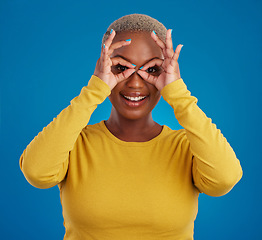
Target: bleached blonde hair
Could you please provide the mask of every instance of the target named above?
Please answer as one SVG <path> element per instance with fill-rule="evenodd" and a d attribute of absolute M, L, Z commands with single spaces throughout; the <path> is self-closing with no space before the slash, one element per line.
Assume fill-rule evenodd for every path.
<path fill-rule="evenodd" d="M 131 15 L 126 15 L 116 20 L 112 23 L 111 23 L 103 37 L 102 42 L 103 45 L 104 43 L 110 34 L 111 29 L 115 29 L 116 33 L 123 32 L 150 32 L 155 31 L 155 32 L 159 38 L 163 41 L 165 41 L 167 29 L 166 28 L 162 23 L 155 19 L 147 15 L 143 14 L 129 14 Z"/>

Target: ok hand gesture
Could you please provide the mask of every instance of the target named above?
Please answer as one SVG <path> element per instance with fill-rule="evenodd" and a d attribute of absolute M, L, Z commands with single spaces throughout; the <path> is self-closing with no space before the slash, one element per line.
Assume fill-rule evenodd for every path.
<path fill-rule="evenodd" d="M 146 81 L 147 81 L 152 84 L 160 91 L 161 91 L 164 86 L 181 78 L 179 69 L 178 60 L 179 55 L 182 47 L 183 45 L 179 44 L 174 53 L 173 46 L 171 35 L 172 29 L 168 29 L 166 35 L 166 42 L 161 41 L 155 33 L 154 30 L 151 34 L 151 36 L 159 47 L 162 49 L 164 60 L 159 59 L 155 59 L 149 62 L 137 71 L 140 76 Z M 148 69 L 155 66 L 159 66 L 163 69 L 162 73 L 158 76 L 154 76 L 154 75 L 148 73 Z"/>
<path fill-rule="evenodd" d="M 110 57 L 114 50 L 130 44 L 132 40 L 120 41 L 112 44 L 112 42 L 115 36 L 116 32 L 113 30 L 111 30 L 111 33 L 108 38 L 103 45 L 101 51 L 101 55 L 97 62 L 96 67 L 94 73 L 94 75 L 98 77 L 106 83 L 108 84 L 111 90 L 120 82 L 127 78 L 135 72 L 135 65 L 133 65 L 129 62 L 119 57 L 115 57 L 111 58 Z M 111 68 L 113 66 L 118 66 L 116 65 L 126 66 L 125 70 L 120 73 L 116 75 L 112 73 Z"/>

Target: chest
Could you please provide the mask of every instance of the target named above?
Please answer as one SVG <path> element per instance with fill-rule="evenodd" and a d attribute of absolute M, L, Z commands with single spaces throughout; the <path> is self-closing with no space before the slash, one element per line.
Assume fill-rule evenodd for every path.
<path fill-rule="evenodd" d="M 182 228 L 189 223 L 193 222 L 195 218 L 197 210 L 197 201 L 198 193 L 192 183 L 191 169 L 192 165 L 190 155 L 180 151 L 176 147 L 172 150 L 167 146 L 160 144 L 153 146 L 133 147 L 119 146 L 115 144 L 88 144 L 83 142 L 71 152 L 68 172 L 66 180 L 61 190 L 62 203 L 64 211 L 64 217 L 74 221 L 79 224 L 97 228 L 113 228 L 121 226 L 126 228 L 143 227 L 147 227 L 153 231 L 173 230 Z"/>

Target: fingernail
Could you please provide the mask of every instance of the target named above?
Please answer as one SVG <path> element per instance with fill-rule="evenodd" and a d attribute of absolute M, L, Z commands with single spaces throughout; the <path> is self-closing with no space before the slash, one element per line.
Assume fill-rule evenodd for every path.
<path fill-rule="evenodd" d="M 132 65 L 136 67 L 135 63 L 134 65 L 133 63 Z"/>
<path fill-rule="evenodd" d="M 105 48 L 105 44 L 103 44 L 103 48 Z"/>
<path fill-rule="evenodd" d="M 113 29 L 111 29 L 110 34 L 113 32 Z"/>
<path fill-rule="evenodd" d="M 174 29 L 171 29 L 171 35 L 173 30 Z"/>
<path fill-rule="evenodd" d="M 156 33 L 153 29 L 153 32 L 156 36 Z"/>
<path fill-rule="evenodd" d="M 182 47 L 185 45 L 181 45 L 181 50 L 182 48 Z"/>
<path fill-rule="evenodd" d="M 131 39 L 127 39 L 126 41 L 131 41 Z"/>
<path fill-rule="evenodd" d="M 140 70 L 144 67 L 143 66 L 139 68 Z"/>

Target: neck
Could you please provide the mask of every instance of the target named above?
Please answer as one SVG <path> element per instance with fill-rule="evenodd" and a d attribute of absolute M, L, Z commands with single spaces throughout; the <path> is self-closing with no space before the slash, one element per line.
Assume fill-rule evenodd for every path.
<path fill-rule="evenodd" d="M 128 141 L 141 142 L 147 141 L 155 137 L 161 132 L 162 128 L 163 127 L 153 121 L 152 115 L 151 113 L 144 117 L 139 119 L 129 119 L 125 118 L 112 110 L 111 114 L 109 118 L 105 123 L 109 131 L 118 138 L 124 141 Z"/>

